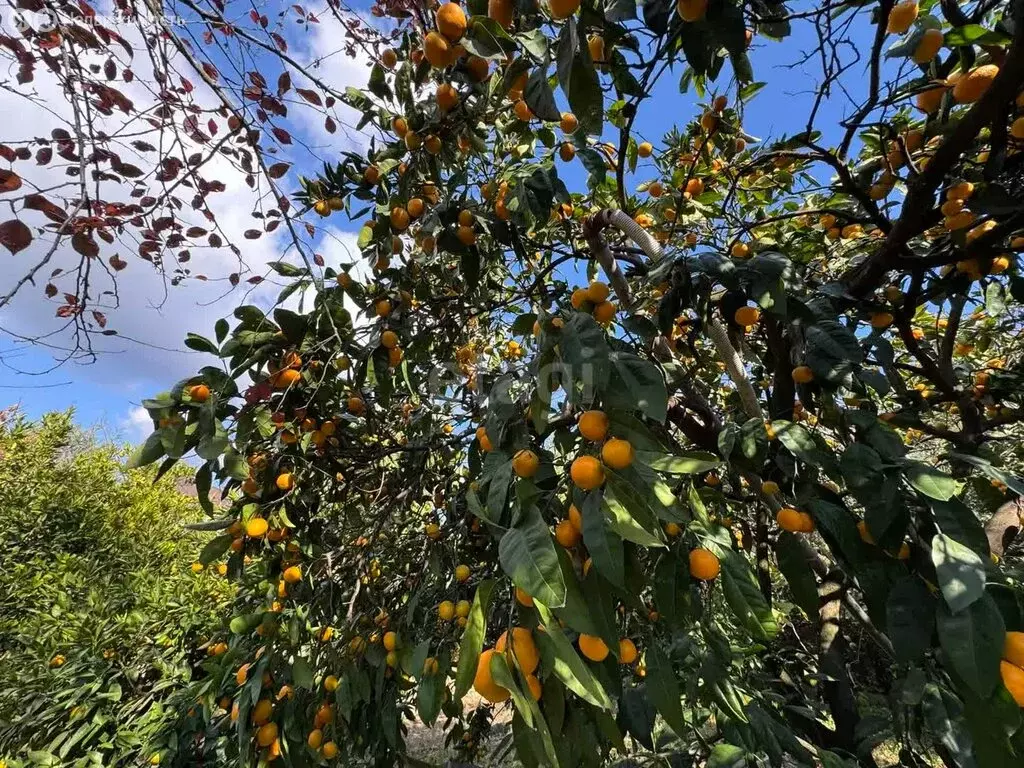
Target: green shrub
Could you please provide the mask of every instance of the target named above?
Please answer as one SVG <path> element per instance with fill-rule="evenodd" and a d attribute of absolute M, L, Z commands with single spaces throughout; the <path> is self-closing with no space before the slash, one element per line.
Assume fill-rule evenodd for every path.
<path fill-rule="evenodd" d="M 231 587 L 214 572 L 193 573 L 190 566 L 205 535 L 183 528 L 203 516 L 198 504 L 180 490 L 188 471 L 171 471 L 154 483 L 156 470 L 125 470 L 128 449 L 100 442 L 75 427 L 70 412 L 48 414 L 36 423 L 9 411 L 0 423 L 0 755 L 12 766 L 111 766 L 149 763 L 156 748 L 152 741 L 172 713 L 164 704 L 168 696 L 193 674 L 207 629 L 218 624 L 220 612 L 230 597 Z"/>

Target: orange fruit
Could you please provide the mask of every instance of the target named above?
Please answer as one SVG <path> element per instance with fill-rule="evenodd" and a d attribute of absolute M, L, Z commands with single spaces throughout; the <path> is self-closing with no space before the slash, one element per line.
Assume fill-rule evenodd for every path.
<path fill-rule="evenodd" d="M 605 464 L 613 469 L 620 470 L 624 469 L 632 464 L 634 457 L 634 450 L 631 444 L 627 440 L 615 438 L 612 438 L 605 443 L 602 449 L 602 459 Z"/>
<path fill-rule="evenodd" d="M 323 732 L 319 729 L 314 729 L 308 734 L 307 741 L 307 745 L 314 750 L 318 750 L 323 742 Z"/>
<path fill-rule="evenodd" d="M 396 649 L 398 642 L 398 635 L 393 631 L 389 631 L 384 634 L 382 641 L 384 647 L 386 651 L 393 651 Z"/>
<path fill-rule="evenodd" d="M 465 64 L 466 69 L 472 79 L 477 82 L 482 82 L 488 77 L 489 71 L 489 64 L 487 60 L 479 56 L 471 55 L 467 60 Z"/>
<path fill-rule="evenodd" d="M 893 7 L 890 12 L 888 17 L 886 31 L 889 34 L 902 34 L 906 32 L 917 18 L 919 10 L 917 0 L 904 0 Z"/>
<path fill-rule="evenodd" d="M 1000 661 L 1000 672 L 1003 683 L 1019 707 L 1024 708 L 1024 670 L 1017 666 L 1007 661 Z"/>
<path fill-rule="evenodd" d="M 571 478 L 578 488 L 587 491 L 592 490 L 602 485 L 605 479 L 603 467 L 598 459 L 592 456 L 580 456 L 573 461 L 570 471 Z"/>
<path fill-rule="evenodd" d="M 1008 631 L 1005 636 L 1003 655 L 1003 659 L 1019 667 L 1024 666 L 1024 632 L 1016 631 Z"/>
<path fill-rule="evenodd" d="M 471 573 L 470 569 L 467 565 L 461 564 L 455 568 L 455 578 L 457 582 L 464 583 L 470 578 Z"/>
<path fill-rule="evenodd" d="M 617 309 L 616 305 L 612 302 L 608 301 L 604 301 L 599 303 L 594 307 L 593 314 L 595 320 L 602 324 L 608 324 L 614 319 Z"/>
<path fill-rule="evenodd" d="M 559 544 L 567 549 L 576 546 L 579 542 L 581 538 L 580 531 L 574 526 L 570 520 L 562 520 L 555 526 L 555 537 Z"/>
<path fill-rule="evenodd" d="M 591 35 L 588 39 L 588 50 L 594 63 L 597 64 L 603 64 L 605 61 L 605 43 L 603 37 L 596 35 Z"/>
<path fill-rule="evenodd" d="M 286 569 L 283 574 L 284 581 L 288 584 L 294 584 L 302 580 L 302 571 L 300 566 L 294 565 Z"/>
<path fill-rule="evenodd" d="M 262 538 L 267 532 L 269 525 L 266 519 L 258 517 L 249 520 L 246 525 L 246 535 L 252 538 Z"/>
<path fill-rule="evenodd" d="M 699 580 L 710 581 L 717 577 L 720 571 L 720 564 L 718 559 L 713 553 L 706 549 L 702 548 L 698 548 L 691 551 L 689 555 L 689 567 L 691 576 Z"/>
<path fill-rule="evenodd" d="M 744 259 L 748 257 L 750 253 L 750 248 L 748 244 L 740 242 L 736 242 L 732 247 L 730 251 L 731 255 L 735 258 Z"/>
<path fill-rule="evenodd" d="M 322 749 L 322 756 L 327 759 L 332 759 L 336 757 L 339 750 L 334 741 L 328 741 L 323 744 Z"/>
<path fill-rule="evenodd" d="M 577 130 L 579 123 L 575 115 L 571 112 L 563 112 L 561 115 L 559 126 L 564 133 L 571 134 Z"/>
<path fill-rule="evenodd" d="M 380 178 L 380 171 L 375 165 L 371 165 L 364 171 L 363 180 L 368 184 L 377 184 Z"/>
<path fill-rule="evenodd" d="M 693 198 L 702 194 L 704 190 L 704 182 L 700 179 L 696 178 L 692 178 L 687 181 L 685 188 L 685 192 Z"/>
<path fill-rule="evenodd" d="M 760 315 L 759 309 L 752 307 L 740 307 L 734 314 L 734 320 L 738 326 L 751 326 L 758 322 Z"/>
<path fill-rule="evenodd" d="M 435 68 L 443 68 L 449 65 L 451 61 L 452 50 L 448 39 L 440 33 L 431 31 L 426 36 L 424 40 L 424 54 L 428 62 Z"/>
<path fill-rule="evenodd" d="M 894 319 L 893 314 L 886 312 L 879 312 L 871 314 L 870 323 L 873 329 L 880 330 L 887 328 L 891 325 Z"/>
<path fill-rule="evenodd" d="M 526 676 L 527 686 L 531 696 L 535 701 L 539 701 L 542 694 L 542 686 L 538 678 L 532 674 Z"/>
<path fill-rule="evenodd" d="M 549 7 L 552 17 L 557 20 L 562 20 L 567 18 L 576 12 L 579 8 L 581 4 L 581 0 L 550 0 Z"/>
<path fill-rule="evenodd" d="M 365 402 L 359 395 L 352 395 L 347 400 L 346 405 L 349 412 L 355 415 L 361 415 L 365 412 L 366 406 Z"/>
<path fill-rule="evenodd" d="M 409 212 L 405 208 L 400 206 L 395 206 L 390 213 L 390 222 L 392 227 L 398 231 L 403 231 L 409 226 L 410 220 Z"/>
<path fill-rule="evenodd" d="M 915 104 L 918 109 L 927 114 L 932 114 L 938 110 L 946 90 L 945 86 L 940 86 L 927 89 L 918 93 L 915 100 Z"/>
<path fill-rule="evenodd" d="M 646 158 L 651 156 L 653 152 L 653 145 L 649 142 L 644 142 L 639 144 L 637 148 L 637 152 L 638 156 L 642 158 Z"/>
<path fill-rule="evenodd" d="M 388 349 L 392 349 L 398 346 L 399 339 L 396 333 L 390 330 L 385 330 L 381 335 L 381 345 Z"/>
<path fill-rule="evenodd" d="M 622 638 L 619 642 L 619 660 L 620 664 L 628 665 L 633 663 L 638 657 L 638 651 L 632 640 L 628 638 Z"/>
<path fill-rule="evenodd" d="M 493 445 L 484 427 L 481 426 L 476 429 L 476 437 L 481 449 L 485 452 L 489 452 L 493 450 Z"/>
<path fill-rule="evenodd" d="M 579 648 L 581 652 L 587 659 L 597 662 L 601 662 L 608 656 L 609 650 L 607 646 L 601 638 L 586 634 L 580 634 L 578 641 Z"/>
<path fill-rule="evenodd" d="M 491 703 L 500 703 L 506 701 L 510 695 L 509 691 L 495 682 L 490 671 L 490 660 L 496 651 L 492 648 L 482 652 L 478 660 L 477 669 L 473 683 L 474 688 L 480 696 Z"/>
<path fill-rule="evenodd" d="M 271 385 L 276 389 L 282 390 L 297 384 L 301 381 L 302 376 L 300 372 L 293 368 L 286 368 L 271 375 L 270 380 Z"/>
<path fill-rule="evenodd" d="M 519 100 L 515 102 L 514 109 L 514 113 L 517 118 L 522 121 L 527 122 L 532 119 L 533 114 L 526 102 L 520 98 Z"/>
<path fill-rule="evenodd" d="M 455 615 L 455 604 L 448 600 L 446 600 L 441 602 L 438 608 L 438 617 L 443 621 L 449 621 L 453 619 Z"/>
<path fill-rule="evenodd" d="M 263 725 L 268 722 L 272 713 L 272 702 L 268 699 L 260 699 L 253 709 L 251 717 L 252 721 L 255 725 Z"/>
<path fill-rule="evenodd" d="M 766 495 L 773 495 L 779 491 L 779 487 L 777 483 L 771 480 L 767 480 L 762 483 L 761 488 L 762 493 Z"/>
<path fill-rule="evenodd" d="M 266 723 L 259 728 L 257 732 L 256 739 L 259 746 L 264 747 L 270 746 L 278 737 L 278 726 L 274 723 Z"/>
<path fill-rule="evenodd" d="M 388 48 L 383 51 L 382 54 L 381 60 L 384 66 L 389 69 L 393 68 L 397 63 L 397 53 L 392 49 Z"/>
<path fill-rule="evenodd" d="M 578 532 L 582 533 L 582 517 L 580 511 L 574 504 L 570 504 L 568 512 L 568 520 L 576 530 Z"/>
<path fill-rule="evenodd" d="M 528 478 L 533 476 L 539 468 L 539 458 L 532 450 L 524 449 L 517 452 L 514 456 L 512 462 L 513 470 L 518 477 L 523 478 Z"/>
<path fill-rule="evenodd" d="M 209 399 L 210 394 L 210 390 L 208 386 L 204 384 L 199 384 L 189 387 L 189 393 L 190 399 L 195 402 L 204 403 Z"/>
<path fill-rule="evenodd" d="M 587 301 L 587 290 L 582 288 L 577 288 L 572 292 L 570 301 L 573 308 L 580 309 L 584 301 Z"/>
<path fill-rule="evenodd" d="M 589 410 L 581 414 L 578 424 L 579 431 L 584 438 L 593 442 L 599 442 L 605 439 L 608 431 L 609 423 L 608 417 L 603 411 L 597 410 Z"/>
<path fill-rule="evenodd" d="M 922 65 L 929 63 L 937 54 L 943 45 L 944 39 L 943 33 L 938 29 L 927 29 L 923 34 L 919 40 L 911 57 L 915 63 Z"/>
<path fill-rule="evenodd" d="M 514 627 L 512 630 L 511 649 L 508 649 L 508 631 L 503 632 L 496 642 L 494 649 L 500 653 L 505 653 L 510 650 L 515 657 L 516 661 L 525 674 L 532 674 L 539 664 L 540 655 L 530 629 L 525 627 Z"/>
<path fill-rule="evenodd" d="M 511 26 L 513 19 L 513 12 L 514 4 L 513 0 L 488 0 L 487 9 L 487 13 L 488 17 L 498 22 L 503 28 L 507 29 Z"/>
<path fill-rule="evenodd" d="M 586 290 L 585 298 L 596 305 L 606 301 L 610 295 L 610 288 L 606 283 L 599 281 L 592 281 Z"/>
<path fill-rule="evenodd" d="M 460 242 L 467 246 L 474 245 L 476 238 L 474 227 L 461 225 L 457 227 L 456 234 Z"/>
<path fill-rule="evenodd" d="M 517 602 L 525 607 L 533 607 L 534 602 L 532 597 L 519 587 L 515 587 L 515 598 Z"/>
<path fill-rule="evenodd" d="M 437 11 L 436 16 L 437 28 L 445 38 L 452 42 L 458 41 L 466 31 L 467 23 L 466 15 L 461 6 L 454 2 L 445 2 Z"/>
<path fill-rule="evenodd" d="M 708 111 L 704 113 L 703 112 L 700 123 L 702 128 L 705 132 L 711 133 L 717 129 L 719 122 L 719 116 L 715 113 L 711 111 Z"/>
<path fill-rule="evenodd" d="M 977 102 L 987 90 L 998 73 L 999 67 L 993 64 L 988 64 L 977 67 L 958 79 L 953 88 L 953 97 L 958 103 L 965 104 Z"/>
<path fill-rule="evenodd" d="M 708 4 L 708 0 L 677 0 L 677 11 L 679 16 L 686 22 L 694 22 L 700 20 L 705 16 Z"/>

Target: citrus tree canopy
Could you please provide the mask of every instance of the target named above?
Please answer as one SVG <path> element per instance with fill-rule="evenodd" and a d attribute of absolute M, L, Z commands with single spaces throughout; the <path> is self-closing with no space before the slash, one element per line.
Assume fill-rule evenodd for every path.
<path fill-rule="evenodd" d="M 875 766 L 887 748 L 902 765 L 1017 766 L 1024 764 L 1024 633 L 1020 554 L 1014 554 L 1022 480 L 1022 331 L 1024 207 L 1024 3 L 665 0 L 469 0 L 465 4 L 390 0 L 371 7 L 377 23 L 350 16 L 350 43 L 373 54 L 367 85 L 335 94 L 373 136 L 366 151 L 343 151 L 301 176 L 266 223 L 292 228 L 290 255 L 268 266 L 281 291 L 273 305 L 244 304 L 187 345 L 210 356 L 206 367 L 143 403 L 154 425 L 133 465 L 196 459 L 195 482 L 217 534 L 198 556 L 204 568 L 223 563 L 239 594 L 156 752 L 176 765 L 418 765 L 405 746 L 411 719 L 444 729 L 447 748 L 470 764 L 496 749 L 526 766 L 673 765 Z M 265 66 L 239 93 L 223 87 L 172 27 L 160 39 L 194 61 L 231 115 L 248 99 L 273 116 L 270 80 L 295 60 L 266 40 L 258 12 L 182 0 L 212 42 L 259 47 Z M 328 265 L 307 247 L 297 215 L 310 232 L 346 215 L 361 227 L 352 259 Z M 771 90 L 805 93 L 770 105 L 778 114 L 800 108 L 789 135 L 764 138 L 747 119 Z M 487 738 L 496 712 L 512 713 L 506 741 Z M 215 510 L 205 495 L 218 486 L 231 504 Z M 333 93 L 318 84 L 301 95 L 315 104 Z M 246 150 L 266 163 L 255 127 Z"/>

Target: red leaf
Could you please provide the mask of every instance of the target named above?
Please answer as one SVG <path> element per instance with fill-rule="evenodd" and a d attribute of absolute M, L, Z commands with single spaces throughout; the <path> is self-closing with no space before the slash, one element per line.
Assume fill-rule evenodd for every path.
<path fill-rule="evenodd" d="M 44 292 L 47 297 L 50 298 L 54 297 L 58 291 L 57 287 L 51 283 L 48 283 L 45 287 Z"/>
<path fill-rule="evenodd" d="M 211 233 L 208 238 L 208 242 L 211 247 L 217 248 L 221 247 L 223 240 L 215 233 Z"/>
<path fill-rule="evenodd" d="M 255 276 L 248 279 L 247 282 L 254 285 L 261 283 L 264 279 L 260 276 Z"/>
<path fill-rule="evenodd" d="M 284 38 L 280 35 L 276 33 L 270 33 L 280 51 L 286 52 L 288 48 L 287 43 Z"/>
<path fill-rule="evenodd" d="M 127 267 L 127 262 L 121 259 L 118 254 L 116 254 L 110 257 L 109 262 L 112 268 L 116 271 L 121 271 Z"/>
<path fill-rule="evenodd" d="M 291 138 L 289 132 L 282 128 L 276 127 L 272 129 L 272 132 L 277 139 L 283 144 L 291 144 Z"/>
<path fill-rule="evenodd" d="M 191 93 L 194 89 L 193 84 L 187 79 L 183 77 L 180 77 L 181 84 L 183 89 L 186 93 Z"/>
<path fill-rule="evenodd" d="M 239 130 L 242 126 L 242 122 L 240 118 L 235 115 L 231 115 L 228 119 L 228 126 L 229 130 L 233 133 Z"/>
<path fill-rule="evenodd" d="M 14 162 L 16 158 L 16 153 L 14 149 L 6 145 L 0 144 L 0 158 L 9 162 Z"/>
<path fill-rule="evenodd" d="M 71 239 L 71 243 L 74 250 L 87 258 L 93 258 L 99 255 L 99 247 L 89 234 L 82 232 L 76 232 Z"/>
<path fill-rule="evenodd" d="M 253 240 L 260 238 L 262 234 L 259 230 L 251 229 L 247 229 L 242 235 L 247 239 Z"/>
<path fill-rule="evenodd" d="M 92 315 L 94 319 L 101 329 L 105 327 L 107 321 L 104 314 L 98 311 L 92 310 Z"/>
<path fill-rule="evenodd" d="M 325 128 L 328 132 L 332 134 L 336 131 L 337 127 L 336 122 L 328 115 L 325 120 Z"/>
<path fill-rule="evenodd" d="M 188 229 L 186 233 L 188 237 L 193 238 L 197 238 L 207 234 L 207 230 L 197 226 L 193 226 Z"/>
<path fill-rule="evenodd" d="M 240 276 L 236 273 L 232 273 L 229 277 L 229 281 L 232 286 L 237 286 L 239 282 Z"/>
<path fill-rule="evenodd" d="M 319 94 L 312 90 L 308 89 L 297 88 L 296 91 L 300 96 L 308 102 L 317 106 L 322 106 L 322 100 Z"/>
<path fill-rule="evenodd" d="M 0 194 L 16 191 L 22 186 L 22 181 L 19 175 L 12 170 L 0 169 Z"/>
<path fill-rule="evenodd" d="M 39 211 L 52 221 L 59 223 L 63 223 L 67 216 L 66 212 L 58 206 L 39 194 L 32 194 L 25 198 L 24 205 L 26 209 Z"/>
<path fill-rule="evenodd" d="M 278 96 L 281 96 L 291 89 L 291 80 L 289 71 L 283 71 L 278 79 L 277 90 Z"/>
<path fill-rule="evenodd" d="M 216 68 L 211 64 L 207 62 L 203 62 L 202 67 L 204 72 L 210 79 L 215 80 L 218 78 L 219 74 Z"/>
<path fill-rule="evenodd" d="M 321 254 L 317 253 L 314 256 L 314 263 L 318 266 L 323 267 L 325 263 L 324 257 Z"/>
<path fill-rule="evenodd" d="M 27 247 L 32 242 L 32 235 L 30 230 L 23 222 L 16 220 L 11 220 L 0 224 L 0 243 L 13 255 Z"/>
<path fill-rule="evenodd" d="M 288 163 L 280 162 L 282 163 L 275 163 L 268 168 L 268 173 L 272 179 L 278 179 L 284 176 L 287 172 L 290 166 Z"/>
<path fill-rule="evenodd" d="M 46 146 L 38 149 L 36 153 L 36 161 L 38 165 L 45 165 L 49 163 L 52 158 L 53 152 L 52 147 Z"/>

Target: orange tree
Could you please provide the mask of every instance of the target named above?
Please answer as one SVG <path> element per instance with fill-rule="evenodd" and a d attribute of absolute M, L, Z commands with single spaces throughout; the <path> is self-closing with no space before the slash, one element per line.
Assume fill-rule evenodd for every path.
<path fill-rule="evenodd" d="M 216 759 L 301 765 L 401 762 L 410 717 L 444 725 L 449 746 L 468 761 L 482 749 L 495 707 L 512 708 L 511 744 L 523 765 L 594 765 L 628 754 L 635 764 L 874 765 L 873 747 L 887 740 L 905 765 L 1011 766 L 1024 757 L 1024 628 L 1013 538 L 1019 526 L 1021 281 L 1024 40 L 1021 3 L 840 3 L 801 10 L 773 3 L 690 0 L 645 3 L 556 0 L 549 5 L 475 0 L 466 4 L 376 6 L 399 20 L 395 47 L 380 50 L 367 87 L 344 95 L 386 138 L 304 180 L 296 200 L 325 217 L 342 208 L 361 221 L 361 260 L 336 269 L 284 262 L 271 265 L 289 283 L 272 313 L 247 305 L 188 343 L 220 360 L 146 403 L 156 428 L 135 459 L 140 464 L 198 454 L 198 488 L 220 483 L 234 502 L 201 560 L 226 560 L 240 595 L 163 748 L 180 765 Z M 783 39 L 798 22 L 815 27 L 823 78 L 803 133 L 765 145 L 743 131 L 745 105 L 759 90 L 747 52 L 752 38 Z M 648 144 L 633 128 L 672 63 L 702 102 L 694 119 Z M 857 108 L 838 125 L 820 126 L 824 96 L 862 75 L 868 78 Z M 868 30 L 856 68 L 841 53 L 856 22 Z M 707 92 L 725 65 L 734 73 L 728 94 Z M 656 180 L 634 185 L 636 167 L 656 171 Z"/>

